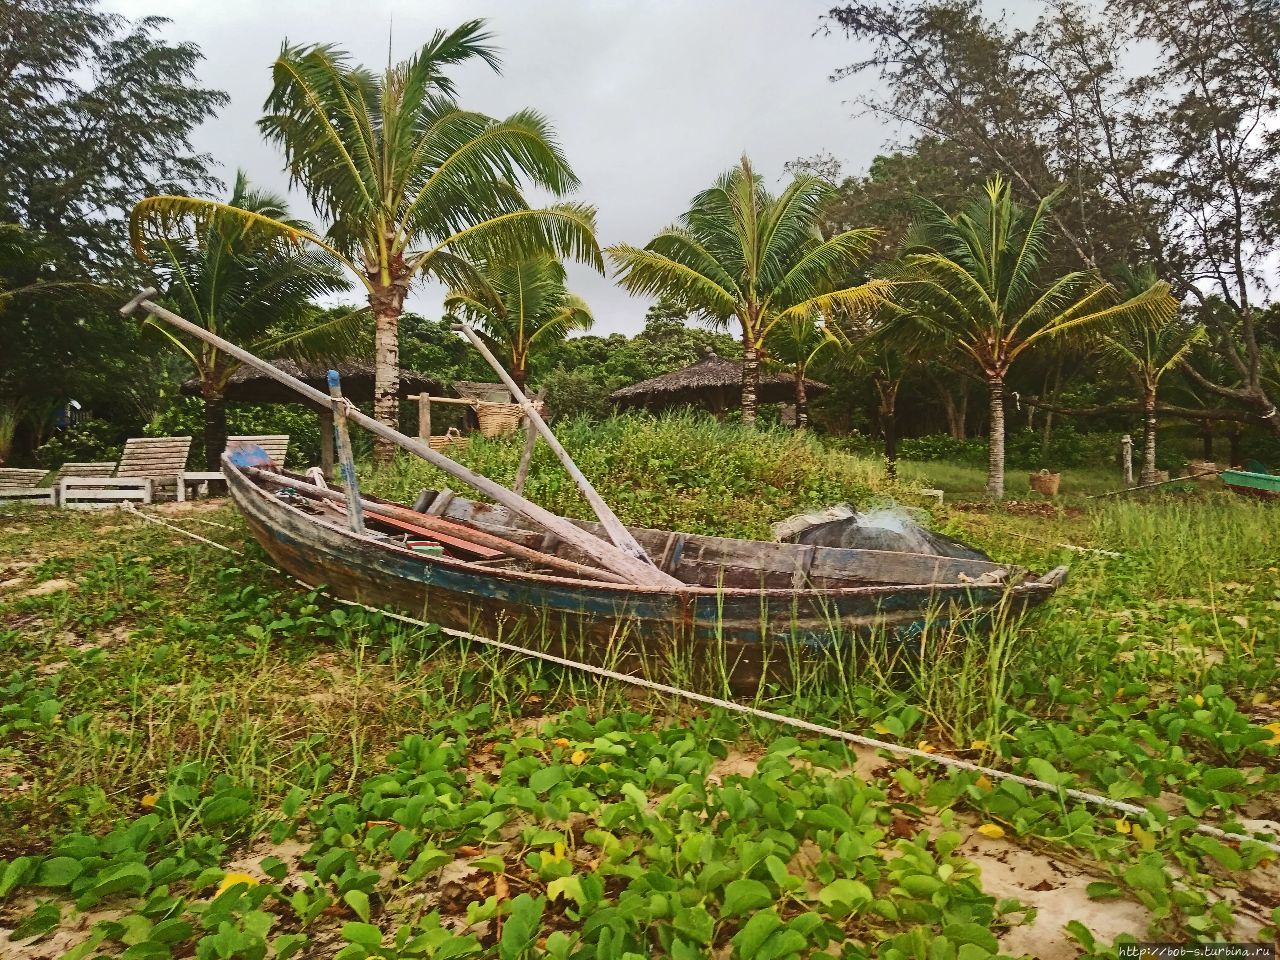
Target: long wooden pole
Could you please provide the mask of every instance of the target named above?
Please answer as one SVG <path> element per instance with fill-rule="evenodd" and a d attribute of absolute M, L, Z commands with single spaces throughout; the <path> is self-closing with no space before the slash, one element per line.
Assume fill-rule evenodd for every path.
<path fill-rule="evenodd" d="M 640 545 L 611 510 L 565 450 L 519 386 L 514 381 L 471 327 L 463 321 L 455 322 L 454 328 L 463 334 L 481 354 L 511 393 L 513 398 L 559 460 L 593 509 L 609 537 L 617 547 L 652 567 L 652 561 Z"/>
<path fill-rule="evenodd" d="M 327 373 L 327 382 L 333 410 L 335 436 L 340 468 L 345 488 L 349 524 L 354 531 L 363 533 L 365 529 L 364 519 L 347 422 L 347 403 L 341 392 L 339 372 L 331 369 Z"/>
<path fill-rule="evenodd" d="M 413 453 L 442 471 L 544 528 L 632 584 L 665 589 L 682 588 L 684 584 L 648 563 L 516 494 L 492 480 L 476 473 L 431 448 L 428 444 L 411 438 L 356 409 L 348 410 L 349 420 Z M 129 316 L 139 308 L 178 329 L 211 345 L 281 383 L 318 405 L 329 406 L 332 399 L 328 395 L 285 373 L 273 365 L 196 325 L 150 300 L 158 291 L 148 287 L 121 308 L 121 315 Z"/>
<path fill-rule="evenodd" d="M 550 567 L 578 578 L 616 583 L 626 583 L 622 578 L 610 572 L 545 553 L 481 530 L 397 506 L 362 500 L 363 509 L 370 515 L 383 516 L 444 534 L 451 534 L 467 539 L 482 547 L 487 547 L 541 566 Z M 330 489 L 304 483 L 290 477 L 257 468 L 245 468 L 244 473 L 275 485 L 288 487 L 317 498 L 338 502 L 344 501 L 344 494 Z"/>

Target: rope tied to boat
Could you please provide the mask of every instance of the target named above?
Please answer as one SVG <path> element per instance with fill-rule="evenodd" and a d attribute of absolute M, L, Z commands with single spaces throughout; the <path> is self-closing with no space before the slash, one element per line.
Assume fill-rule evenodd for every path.
<path fill-rule="evenodd" d="M 168 528 L 192 539 L 259 564 L 279 575 L 342 605 L 360 608 L 400 622 L 423 628 L 434 627 L 444 634 L 678 698 L 771 722 L 860 746 L 944 767 L 973 773 L 1074 800 L 1087 805 L 1117 811 L 1129 816 L 1144 817 L 1151 813 L 1146 807 L 971 762 L 963 759 L 881 740 L 752 706 L 558 656 L 550 653 L 435 624 L 382 608 L 335 596 L 233 548 L 141 511 L 130 503 L 122 507 L 145 521 Z M 1231 833 L 1196 818 L 1194 832 L 1231 842 L 1252 841 L 1280 855 L 1280 843 L 1247 832 Z"/>

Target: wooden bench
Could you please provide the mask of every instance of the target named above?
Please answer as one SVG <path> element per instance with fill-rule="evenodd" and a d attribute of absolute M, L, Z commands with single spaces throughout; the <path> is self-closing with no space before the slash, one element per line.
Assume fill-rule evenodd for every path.
<path fill-rule="evenodd" d="M 37 485 L 49 471 L 37 468 L 0 468 L 0 502 L 19 502 L 43 505 L 56 505 L 56 487 L 38 487 Z"/>
<path fill-rule="evenodd" d="M 112 461 L 104 462 L 68 462 L 59 467 L 55 475 L 54 482 L 56 486 L 63 479 L 75 477 L 79 478 L 88 477 L 96 478 L 113 477 L 116 467 L 116 462 Z"/>
<path fill-rule="evenodd" d="M 158 486 L 173 486 L 178 500 L 185 500 L 185 490 L 182 478 L 192 439 L 188 437 L 131 438 L 127 440 L 119 463 L 112 476 L 107 463 L 71 464 L 63 465 L 74 469 L 71 474 L 62 476 L 58 484 L 58 497 L 62 506 L 74 509 L 90 509 L 117 506 L 127 503 L 153 503 Z"/>
<path fill-rule="evenodd" d="M 9 488 L 26 488 L 35 487 L 46 475 L 49 471 L 38 468 L 6 468 L 0 467 L 0 487 Z"/>
<path fill-rule="evenodd" d="M 152 479 L 148 478 L 78 477 L 69 477 L 59 481 L 58 496 L 61 507 L 68 509 L 96 509 L 117 506 L 127 503 L 151 504 L 153 497 Z"/>
<path fill-rule="evenodd" d="M 116 474 L 117 479 L 150 479 L 153 499 L 160 486 L 175 486 L 178 501 L 186 499 L 182 476 L 185 470 L 192 440 L 190 436 L 180 437 L 160 437 L 130 438 L 126 442 Z"/>

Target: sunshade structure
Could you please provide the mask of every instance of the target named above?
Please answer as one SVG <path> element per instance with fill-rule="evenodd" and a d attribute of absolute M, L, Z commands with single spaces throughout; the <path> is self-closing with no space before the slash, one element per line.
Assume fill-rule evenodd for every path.
<path fill-rule="evenodd" d="M 642 408 L 654 411 L 680 406 L 693 406 L 718 414 L 741 405 L 742 362 L 722 358 L 713 353 L 701 361 L 668 373 L 614 391 L 610 396 L 620 408 Z M 789 374 L 761 374 L 758 396 L 761 403 L 783 403 L 793 401 L 795 392 L 795 379 Z M 810 395 L 830 389 L 824 383 L 806 379 L 806 389 Z"/>
<path fill-rule="evenodd" d="M 373 401 L 374 369 L 373 365 L 352 361 L 337 363 L 301 363 L 282 358 L 271 362 L 276 368 L 318 390 L 327 391 L 327 371 L 334 368 L 339 372 L 343 396 L 356 403 Z M 243 365 L 228 380 L 224 395 L 227 401 L 267 404 L 284 403 L 299 403 L 310 406 L 297 392 L 249 366 Z M 438 392 L 441 385 L 439 381 L 420 372 L 401 369 L 399 380 L 399 396 L 403 399 L 413 394 Z M 334 461 L 332 410 L 320 407 L 321 425 L 321 465 L 326 475 L 331 475 Z M 179 391 L 185 395 L 201 396 L 200 381 L 193 379 L 183 383 Z"/>
<path fill-rule="evenodd" d="M 273 366 L 317 389 L 327 391 L 327 370 L 336 369 L 340 375 L 343 394 L 354 402 L 368 402 L 373 399 L 374 369 L 373 365 L 350 361 L 339 363 L 298 363 L 288 359 L 271 361 Z M 279 403 L 307 403 L 300 395 L 277 381 L 247 366 L 241 366 L 229 379 L 224 395 L 227 401 L 270 404 Z M 421 392 L 437 392 L 440 387 L 440 382 L 420 372 L 401 369 L 399 392 L 402 399 Z M 200 381 L 192 379 L 183 383 L 180 390 L 184 395 L 201 396 Z"/>

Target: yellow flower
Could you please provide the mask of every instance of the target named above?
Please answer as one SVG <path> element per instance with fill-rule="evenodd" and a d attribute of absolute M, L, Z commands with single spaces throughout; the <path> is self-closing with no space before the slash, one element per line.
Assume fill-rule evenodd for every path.
<path fill-rule="evenodd" d="M 977 832 L 991 839 L 1002 839 L 1005 835 L 1005 830 L 997 824 L 991 823 L 985 823 L 977 827 Z"/>
<path fill-rule="evenodd" d="M 1118 819 L 1114 821 L 1116 832 L 1122 834 L 1131 834 L 1132 826 L 1127 819 Z"/>
<path fill-rule="evenodd" d="M 1269 745 L 1280 745 L 1280 722 L 1273 722 L 1264 725 L 1264 728 L 1272 732 L 1272 736 L 1265 743 Z"/>
<path fill-rule="evenodd" d="M 1203 706 L 1205 702 L 1204 697 L 1198 693 L 1194 698 L 1194 700 L 1197 706 Z"/>
<path fill-rule="evenodd" d="M 983 790 L 992 790 L 992 782 L 985 774 L 981 774 L 975 782 L 975 786 Z"/>
<path fill-rule="evenodd" d="M 986 749 L 988 745 L 987 741 L 980 739 L 976 739 L 971 742 L 970 747 L 971 750 L 982 750 Z"/>
<path fill-rule="evenodd" d="M 918 743 L 917 748 L 920 752 L 929 753 L 936 752 L 937 748 L 924 739 Z"/>
<path fill-rule="evenodd" d="M 570 741 L 565 738 L 558 738 L 553 741 L 553 745 L 562 748 L 566 748 L 570 746 Z"/>
<path fill-rule="evenodd" d="M 1147 831 L 1139 824 L 1134 823 L 1132 827 L 1134 837 L 1138 840 L 1140 848 L 1145 851 L 1154 850 L 1156 841 L 1154 834 Z"/>
<path fill-rule="evenodd" d="M 571 763 L 576 766 L 580 766 L 587 760 L 588 754 L 582 750 L 575 750 L 571 757 Z"/>
<path fill-rule="evenodd" d="M 226 891 L 239 884 L 243 884 L 249 887 L 256 886 L 259 882 L 256 878 L 248 874 L 241 872 L 229 872 L 226 873 L 215 894 L 215 898 L 222 895 Z"/>
<path fill-rule="evenodd" d="M 143 796 L 139 802 L 141 807 L 148 809 L 154 808 L 156 805 L 158 800 L 158 796 L 152 793 L 148 793 Z"/>

